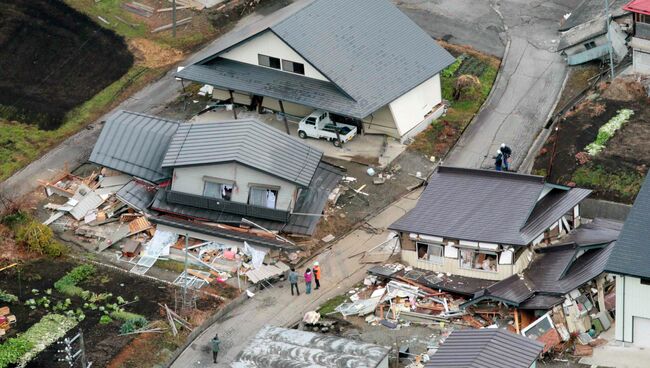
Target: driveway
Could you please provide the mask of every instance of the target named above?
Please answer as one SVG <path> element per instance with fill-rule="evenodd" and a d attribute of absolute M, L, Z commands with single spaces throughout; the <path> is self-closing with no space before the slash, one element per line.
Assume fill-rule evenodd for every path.
<path fill-rule="evenodd" d="M 431 1 L 413 0 L 402 0 L 397 3 L 434 37 L 441 37 L 452 33 L 451 42 L 468 44 L 482 51 L 500 56 L 500 50 L 504 50 L 502 69 L 489 99 L 446 159 L 445 164 L 456 166 L 476 168 L 493 168 L 493 157 L 502 142 L 513 148 L 513 169 L 517 169 L 528 153 L 535 139 L 542 130 L 561 92 L 567 69 L 565 62 L 555 51 L 558 38 L 557 30 L 560 19 L 578 4 L 580 0 L 500 0 L 435 0 Z"/>
<path fill-rule="evenodd" d="M 291 296 L 288 283 L 280 284 L 257 293 L 254 297 L 224 316 L 221 320 L 211 326 L 192 343 L 176 360 L 170 367 L 175 368 L 204 367 L 228 367 L 257 331 L 267 324 L 286 327 L 300 320 L 306 311 L 315 310 L 332 297 L 345 293 L 364 278 L 369 264 L 362 264 L 358 261 L 360 252 L 371 249 L 386 240 L 389 233 L 385 228 L 414 207 L 422 190 L 420 189 L 407 195 L 367 221 L 372 227 L 383 230 L 377 234 L 372 234 L 362 230 L 356 230 L 336 242 L 333 246 L 316 257 L 320 264 L 322 271 L 321 288 L 308 295 L 304 294 L 304 283 L 299 285 L 301 292 L 300 296 Z M 210 341 L 217 332 L 222 341 L 219 361 L 219 365 L 214 365 L 211 358 Z M 297 269 L 300 274 L 305 269 Z"/>

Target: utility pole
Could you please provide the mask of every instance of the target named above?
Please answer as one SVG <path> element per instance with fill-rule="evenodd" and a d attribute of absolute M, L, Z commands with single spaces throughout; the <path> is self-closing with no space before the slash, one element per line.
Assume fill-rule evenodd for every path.
<path fill-rule="evenodd" d="M 187 232 L 185 235 L 185 255 L 184 266 L 185 282 L 183 286 L 183 303 L 182 307 L 184 311 L 187 305 L 188 305 L 187 298 L 187 289 L 189 284 L 188 265 L 188 254 L 189 236 Z"/>
<path fill-rule="evenodd" d="M 173 38 L 176 38 L 176 0 L 172 0 L 172 30 Z"/>
<path fill-rule="evenodd" d="M 77 335 L 71 338 L 65 338 L 64 341 L 58 343 L 65 345 L 64 350 L 58 350 L 59 353 L 64 353 L 65 357 L 62 359 L 57 359 L 60 361 L 64 361 L 68 363 L 70 367 L 74 367 L 78 358 L 80 358 L 82 368 L 90 368 L 93 362 L 88 362 L 85 353 L 85 345 L 83 337 L 83 333 L 81 329 L 80 329 Z M 72 346 L 76 340 L 79 340 L 79 347 L 76 351 Z"/>
<path fill-rule="evenodd" d="M 613 80 L 614 78 L 614 74 L 613 51 L 613 47 L 611 35 L 610 31 L 610 27 L 611 17 L 609 5 L 609 0 L 604 0 L 605 6 L 606 23 L 607 31 L 607 36 L 609 47 L 610 70 L 610 79 Z"/>

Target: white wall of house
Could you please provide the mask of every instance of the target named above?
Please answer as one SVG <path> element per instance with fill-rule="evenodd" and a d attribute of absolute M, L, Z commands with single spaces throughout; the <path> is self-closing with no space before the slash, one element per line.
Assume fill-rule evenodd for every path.
<path fill-rule="evenodd" d="M 369 116 L 363 119 L 362 118 L 365 133 L 372 134 L 385 134 L 396 138 L 400 138 L 392 113 L 388 105 L 386 105 Z"/>
<path fill-rule="evenodd" d="M 616 275 L 616 329 L 615 334 L 616 340 L 632 343 L 633 345 L 643 347 L 650 347 L 650 319 L 650 285 L 643 285 L 640 278 L 627 276 L 620 276 Z"/>
<path fill-rule="evenodd" d="M 232 194 L 232 201 L 243 203 L 248 203 L 249 189 L 251 185 L 266 185 L 279 188 L 276 203 L 276 209 L 283 210 L 288 210 L 292 209 L 297 188 L 295 184 L 265 173 L 237 163 L 227 163 L 223 164 L 204 165 L 175 168 L 172 185 L 172 190 L 197 195 L 203 195 L 206 178 L 212 181 L 217 181 L 217 179 L 234 182 L 235 187 Z"/>
<path fill-rule="evenodd" d="M 594 42 L 596 47 L 599 46 L 606 45 L 608 42 L 606 35 L 601 35 L 578 44 L 572 46 L 562 51 L 565 55 L 569 56 L 578 54 L 589 50 L 587 48 L 585 45 L 591 42 Z"/>
<path fill-rule="evenodd" d="M 650 74 L 650 40 L 645 39 L 637 37 L 633 37 L 631 41 L 630 40 L 630 45 L 633 49 L 633 60 L 634 72 L 642 74 Z"/>
<path fill-rule="evenodd" d="M 328 81 L 328 79 L 271 31 L 267 31 L 260 34 L 228 51 L 221 54 L 220 56 L 226 59 L 233 60 L 255 65 L 259 65 L 258 60 L 258 54 L 261 54 L 286 60 L 304 64 L 305 70 L 305 76 L 321 80 Z"/>
<path fill-rule="evenodd" d="M 389 104 L 389 107 L 394 119 L 396 127 L 400 137 L 405 135 L 420 124 L 434 109 L 442 101 L 440 75 L 436 75 L 408 92 Z"/>

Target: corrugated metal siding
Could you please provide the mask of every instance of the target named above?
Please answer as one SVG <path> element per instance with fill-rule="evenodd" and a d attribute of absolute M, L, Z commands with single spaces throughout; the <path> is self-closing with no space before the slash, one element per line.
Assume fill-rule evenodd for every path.
<path fill-rule="evenodd" d="M 180 123 L 178 122 L 148 115 L 121 110 L 107 119 L 88 161 L 153 182 L 159 182 L 171 177 L 171 170 L 162 168 L 161 164 L 170 141 Z"/>
<path fill-rule="evenodd" d="M 162 167 L 173 167 L 230 162 L 237 162 L 305 187 L 309 185 L 321 159 L 323 153 L 301 141 L 257 120 L 238 120 L 209 123 L 182 124 L 171 141 L 163 162 Z"/>

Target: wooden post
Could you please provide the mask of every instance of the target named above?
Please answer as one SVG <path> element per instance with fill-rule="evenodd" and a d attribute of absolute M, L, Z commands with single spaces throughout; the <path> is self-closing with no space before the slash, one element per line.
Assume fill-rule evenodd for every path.
<path fill-rule="evenodd" d="M 517 334 L 520 334 L 520 329 L 519 316 L 519 312 L 517 308 L 515 308 L 514 311 L 514 317 L 515 329 Z"/>
<path fill-rule="evenodd" d="M 283 117 L 283 121 L 284 121 L 287 134 L 290 135 L 290 130 L 288 124 L 288 122 L 282 100 L 279 100 L 279 104 Z"/>
<path fill-rule="evenodd" d="M 229 90 L 230 98 L 231 98 L 231 102 L 233 107 L 233 111 L 234 119 L 237 120 L 237 115 L 236 111 L 234 98 L 233 94 L 233 90 Z"/>
<path fill-rule="evenodd" d="M 606 312 L 605 300 L 604 289 L 605 276 L 601 275 L 596 281 L 597 291 L 598 295 L 597 296 L 599 307 L 599 311 L 602 312 Z"/>

